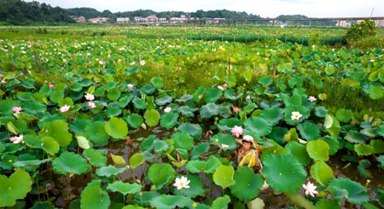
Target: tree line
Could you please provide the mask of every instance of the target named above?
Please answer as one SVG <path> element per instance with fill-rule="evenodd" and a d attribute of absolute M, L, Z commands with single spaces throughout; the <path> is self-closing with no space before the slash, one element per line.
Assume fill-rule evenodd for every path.
<path fill-rule="evenodd" d="M 72 23 L 75 21 L 69 16 L 68 11 L 59 7 L 53 7 L 48 4 L 36 2 L 27 2 L 20 0 L 0 0 L 0 22 L 4 22 L 5 24 L 18 25 L 30 25 L 36 23 L 44 24 L 61 23 Z"/>

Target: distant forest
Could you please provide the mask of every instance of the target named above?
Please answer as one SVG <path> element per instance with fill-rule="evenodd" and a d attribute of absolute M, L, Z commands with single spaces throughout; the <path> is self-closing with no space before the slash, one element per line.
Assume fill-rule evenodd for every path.
<path fill-rule="evenodd" d="M 27 2 L 20 0 L 0 0 L 0 23 L 8 25 L 23 25 L 44 24 L 49 25 L 75 23 L 71 16 L 83 16 L 87 19 L 95 17 L 109 17 L 111 22 L 115 21 L 117 17 L 126 17 L 133 18 L 137 16 L 145 17 L 150 15 L 154 15 L 165 18 L 176 17 L 180 17 L 181 15 L 185 15 L 189 17 L 202 18 L 224 18 L 229 19 L 233 18 L 246 19 L 262 19 L 259 15 L 253 14 L 249 14 L 245 12 L 241 12 L 225 10 L 216 10 L 206 11 L 200 10 L 188 13 L 180 11 L 172 11 L 156 12 L 152 10 L 141 10 L 121 12 L 113 13 L 108 10 L 101 11 L 91 8 L 77 8 L 65 9 L 58 7 L 53 7 L 48 4 L 36 2 Z M 306 16 L 300 15 L 281 15 L 277 18 L 307 18 Z"/>

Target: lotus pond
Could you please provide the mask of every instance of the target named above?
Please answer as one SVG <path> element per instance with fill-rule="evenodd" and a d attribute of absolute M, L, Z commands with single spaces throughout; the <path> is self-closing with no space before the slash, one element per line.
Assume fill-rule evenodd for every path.
<path fill-rule="evenodd" d="M 315 208 L 319 209 L 362 208 L 372 209 L 384 207 L 384 87 L 384 51 L 380 49 L 361 50 L 342 47 L 334 48 L 324 45 L 307 46 L 274 40 L 250 43 L 193 40 L 185 38 L 180 39 L 116 37 L 83 37 L 78 39 L 22 40 L 0 39 L 0 208 L 36 208 L 129 209 L 156 208 L 161 209 L 184 208 L 218 209 L 231 208 Z"/>

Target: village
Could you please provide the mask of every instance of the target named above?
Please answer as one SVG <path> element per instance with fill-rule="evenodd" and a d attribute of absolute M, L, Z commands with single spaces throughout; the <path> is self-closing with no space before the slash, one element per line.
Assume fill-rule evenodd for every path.
<path fill-rule="evenodd" d="M 146 17 L 137 16 L 132 19 L 128 17 L 117 17 L 116 19 L 112 19 L 107 17 L 98 17 L 86 19 L 86 18 L 82 16 L 79 17 L 75 16 L 71 17 L 78 23 L 108 24 L 125 24 L 148 25 L 164 25 L 169 24 L 173 25 L 178 24 L 222 24 L 241 23 L 246 24 L 250 24 L 254 23 L 261 22 L 274 26 L 280 26 L 282 27 L 290 25 L 291 26 L 298 25 L 296 26 L 303 25 L 299 22 L 307 22 L 306 26 L 311 26 L 311 21 L 333 21 L 332 26 L 337 27 L 348 28 L 355 24 L 362 22 L 365 18 L 333 18 L 319 19 L 315 18 L 303 19 L 293 19 L 289 20 L 274 18 L 267 18 L 255 20 L 256 19 L 244 19 L 238 20 L 223 18 L 210 18 L 208 17 L 204 18 L 188 17 L 185 15 L 180 15 L 180 17 L 172 17 L 170 18 L 158 17 L 155 15 L 150 15 Z M 384 20 L 381 18 L 372 20 L 375 22 L 376 27 L 384 27 Z M 296 23 L 292 24 L 294 20 Z"/>
<path fill-rule="evenodd" d="M 111 19 L 106 17 L 101 17 L 91 18 L 87 20 L 86 18 L 82 16 L 78 17 L 71 17 L 78 23 L 85 23 L 104 24 L 108 23 L 127 24 L 171 24 L 194 23 L 199 23 L 202 21 L 200 18 L 188 17 L 186 15 L 182 15 L 179 17 L 164 18 L 158 17 L 155 15 L 149 15 L 151 16 L 143 17 L 133 17 L 135 18 L 131 19 L 128 17 L 119 17 L 114 20 Z M 204 23 L 211 24 L 217 24 L 226 20 L 226 18 L 204 18 Z"/>

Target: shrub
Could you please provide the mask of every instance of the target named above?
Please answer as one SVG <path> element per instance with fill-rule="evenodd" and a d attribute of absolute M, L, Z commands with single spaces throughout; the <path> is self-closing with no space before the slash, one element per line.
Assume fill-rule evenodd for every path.
<path fill-rule="evenodd" d="M 360 23 L 353 25 L 347 32 L 343 37 L 349 44 L 358 41 L 362 39 L 370 36 L 374 36 L 376 33 L 376 29 L 375 24 L 372 20 L 366 19 L 368 20 L 365 20 Z"/>

